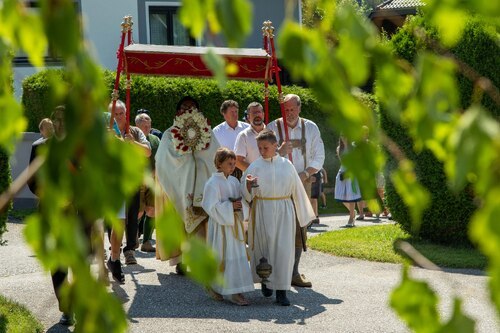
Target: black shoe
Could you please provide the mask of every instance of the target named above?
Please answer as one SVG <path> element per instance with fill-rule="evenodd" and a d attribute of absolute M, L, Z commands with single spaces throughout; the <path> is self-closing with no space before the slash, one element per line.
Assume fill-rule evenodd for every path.
<path fill-rule="evenodd" d="M 66 326 L 71 326 L 74 324 L 74 320 L 72 315 L 70 314 L 63 313 L 59 321 L 59 324 Z"/>
<path fill-rule="evenodd" d="M 273 292 L 273 290 L 268 288 L 267 287 L 263 282 L 261 285 L 261 291 L 264 297 L 268 297 L 272 296 Z"/>
<path fill-rule="evenodd" d="M 276 293 L 276 302 L 281 305 L 284 306 L 290 306 L 290 302 L 287 297 L 286 295 L 286 291 L 284 290 L 277 290 Z"/>
<path fill-rule="evenodd" d="M 120 260 L 112 261 L 110 256 L 107 262 L 107 266 L 113 277 L 116 281 L 122 284 L 125 282 L 125 277 L 123 273 Z"/>
<path fill-rule="evenodd" d="M 185 270 L 182 264 L 180 263 L 179 262 L 176 266 L 176 270 L 175 268 L 177 274 L 181 276 L 184 276 L 185 274 Z"/>

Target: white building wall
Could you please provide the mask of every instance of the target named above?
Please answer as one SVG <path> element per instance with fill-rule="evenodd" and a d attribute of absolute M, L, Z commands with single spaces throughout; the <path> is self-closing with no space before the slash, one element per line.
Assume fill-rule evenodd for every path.
<path fill-rule="evenodd" d="M 90 50 L 95 57 L 98 63 L 105 68 L 116 70 L 117 63 L 116 52 L 120 43 L 121 35 L 121 23 L 124 16 L 131 15 L 135 22 L 138 16 L 137 9 L 137 1 L 133 0 L 81 0 L 81 7 L 84 25 L 84 38 L 88 41 Z M 138 25 L 133 25 L 133 39 L 138 41 Z"/>

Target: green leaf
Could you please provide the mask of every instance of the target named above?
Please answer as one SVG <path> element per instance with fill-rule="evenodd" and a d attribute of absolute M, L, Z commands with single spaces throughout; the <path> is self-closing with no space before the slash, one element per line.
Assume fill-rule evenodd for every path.
<path fill-rule="evenodd" d="M 41 33 L 43 30 L 43 24 L 41 21 L 39 16 L 31 15 L 25 15 L 19 27 L 19 45 L 23 50 L 27 51 L 28 57 L 33 66 L 38 67 L 44 67 L 44 56 L 47 50 L 48 45 L 46 37 Z"/>
<path fill-rule="evenodd" d="M 64 58 L 76 54 L 81 46 L 80 41 L 80 37 L 82 33 L 80 27 L 81 21 L 76 12 L 76 6 L 72 0 L 60 0 L 56 1 L 42 1 L 41 4 L 42 13 L 46 34 L 50 37 L 51 45 L 50 45 L 55 54 Z"/>
<path fill-rule="evenodd" d="M 455 298 L 454 303 L 454 309 L 452 317 L 438 332 L 441 333 L 453 332 L 456 333 L 475 333 L 475 321 L 462 313 L 461 303 L 462 303 L 460 299 Z"/>
<path fill-rule="evenodd" d="M 287 66 L 294 78 L 302 78 L 303 73 L 308 71 L 303 71 L 304 67 L 308 68 L 312 64 L 317 64 L 319 55 L 312 51 L 310 44 L 311 44 L 309 32 L 307 29 L 302 29 L 301 26 L 294 22 L 286 20 L 282 27 L 280 35 L 278 39 L 278 46 L 282 53 L 288 55 L 284 60 Z"/>
<path fill-rule="evenodd" d="M 488 256 L 489 260 L 488 274 L 490 278 L 489 282 L 491 299 L 495 305 L 498 313 L 500 310 L 500 225 L 498 222 L 498 217 L 500 213 L 500 185 L 497 179 L 494 185 L 483 198 L 482 209 L 477 211 L 472 220 L 470 228 L 470 234 L 472 239 L 476 241 L 484 254 Z"/>
<path fill-rule="evenodd" d="M 21 105 L 16 100 L 12 93 L 8 94 L 4 94 L 0 95 L 0 121 L 4 124 L 8 124 L 0 133 L 0 144 L 7 152 L 12 153 L 14 149 L 16 141 L 19 139 L 22 133 L 26 128 L 27 122 L 23 115 Z"/>
<path fill-rule="evenodd" d="M 500 158 L 500 127 L 498 123 L 481 108 L 478 106 L 473 106 L 463 114 L 460 117 L 453 132 L 450 136 L 448 141 L 450 153 L 449 159 L 445 163 L 445 169 L 452 187 L 457 190 L 462 189 L 467 182 L 475 182 L 477 188 L 480 193 L 485 193 L 488 188 L 497 181 L 492 177 L 499 174 L 498 165 Z"/>
<path fill-rule="evenodd" d="M 89 268 L 83 270 L 82 267 L 74 267 L 74 276 L 78 277 L 80 283 L 73 283 L 68 286 L 63 286 L 61 294 L 63 301 L 63 306 L 67 306 L 67 302 L 71 302 L 72 311 L 75 315 L 77 324 L 75 327 L 75 332 L 125 332 L 127 328 L 127 317 L 119 299 L 116 298 L 114 294 L 109 292 L 105 285 L 101 282 L 96 280 Z M 80 300 L 75 307 L 75 302 L 70 301 L 76 299 Z M 92 297 L 88 297 L 90 289 L 92 292 Z"/>
<path fill-rule="evenodd" d="M 225 69 L 225 59 L 221 56 L 216 54 L 213 49 L 209 48 L 207 53 L 203 54 L 202 57 L 203 62 L 205 63 L 215 77 L 218 85 L 220 89 L 223 89 L 227 81 Z"/>
<path fill-rule="evenodd" d="M 400 60 L 396 60 L 389 52 L 386 48 L 380 47 L 378 49 L 374 60 L 377 67 L 376 74 L 376 78 L 375 93 L 382 106 L 386 108 L 394 119 L 399 119 L 401 111 L 405 102 L 413 91 L 415 83 L 415 79 L 411 73 L 403 68 L 407 67 L 405 63 Z"/>
<path fill-rule="evenodd" d="M 408 102 L 408 106 L 403 112 L 402 119 L 414 139 L 417 151 L 421 151 L 426 143 L 431 147 L 436 148 L 444 144 L 450 131 L 445 129 L 443 125 L 448 124 L 451 119 L 450 113 L 456 109 L 458 105 L 458 101 L 457 86 L 454 78 L 455 72 L 455 67 L 453 62 L 449 59 L 426 53 L 419 55 L 416 74 L 417 78 L 414 94 Z M 440 153 L 444 148 L 439 148 Z"/>
<path fill-rule="evenodd" d="M 214 13 L 215 0 L 183 0 L 182 3 L 179 14 L 179 18 L 182 23 L 185 27 L 190 29 L 191 36 L 195 38 L 201 38 L 205 29 L 207 17 Z M 216 29 L 211 32 L 217 33 L 220 29 Z"/>
<path fill-rule="evenodd" d="M 437 309 L 437 298 L 435 294 L 430 288 L 426 282 L 417 281 L 410 278 L 408 274 L 408 267 L 404 266 L 402 274 L 402 280 L 400 285 L 393 290 L 390 299 L 390 305 L 405 322 L 410 329 L 417 333 L 434 332 L 439 325 L 439 315 Z"/>
<path fill-rule="evenodd" d="M 170 201 L 166 200 L 163 205 L 160 215 L 155 217 L 156 223 L 156 235 L 159 242 L 161 242 L 162 257 L 169 257 L 179 250 L 186 237 L 186 233 L 184 229 L 184 224 L 181 218 Z"/>
<path fill-rule="evenodd" d="M 412 228 L 416 234 L 420 228 L 422 215 L 430 201 L 429 194 L 425 188 L 419 183 L 416 177 L 412 163 L 408 160 L 403 160 L 399 162 L 399 168 L 390 176 L 395 186 L 397 191 L 402 198 L 405 204 L 409 209 L 412 220 Z"/>
<path fill-rule="evenodd" d="M 360 86 L 365 83 L 370 73 L 370 66 L 368 49 L 375 45 L 375 31 L 371 25 L 367 24 L 366 19 L 357 13 L 350 3 L 338 7 L 335 13 L 334 29 L 338 36 L 338 45 L 335 49 L 338 60 L 343 66 L 348 79 L 351 85 Z"/>
<path fill-rule="evenodd" d="M 460 39 L 463 33 L 465 26 L 467 16 L 465 11 L 457 8 L 444 8 L 437 11 L 433 17 L 431 21 L 437 27 L 439 31 L 441 36 L 441 40 L 445 46 L 451 47 L 457 43 Z"/>
<path fill-rule="evenodd" d="M 217 0 L 215 6 L 217 18 L 221 26 L 228 43 L 229 47 L 237 47 L 241 45 L 252 30 L 253 9 L 251 3 L 247 0 Z"/>
<path fill-rule="evenodd" d="M 183 259 L 183 263 L 190 268 L 188 275 L 196 281 L 203 285 L 207 286 L 213 283 L 217 277 L 218 269 L 219 265 L 217 263 L 216 256 L 213 250 L 209 247 L 208 247 L 204 241 L 196 237 L 191 237 L 188 241 L 183 243 L 182 247 Z"/>

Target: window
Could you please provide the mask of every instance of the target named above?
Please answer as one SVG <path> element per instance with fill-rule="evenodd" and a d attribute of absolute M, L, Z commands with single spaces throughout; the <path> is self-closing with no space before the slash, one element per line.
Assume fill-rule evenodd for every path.
<path fill-rule="evenodd" d="M 61 60 L 55 53 L 51 48 L 50 43 L 46 52 L 44 59 L 46 65 L 61 65 Z M 28 59 L 27 55 L 23 51 L 18 51 L 16 55 L 13 60 L 13 65 L 22 67 L 27 66 L 32 66 Z M 24 4 L 28 11 L 36 12 L 39 11 L 39 1 L 37 0 L 32 1 L 24 1 Z M 77 12 L 81 12 L 80 1 L 74 0 L 75 7 Z"/>
<path fill-rule="evenodd" d="M 179 20 L 177 11 L 179 7 L 173 6 L 149 6 L 149 43 L 159 45 L 175 45 L 184 46 L 195 45 L 195 40 L 189 36 L 188 32 L 182 25 Z"/>

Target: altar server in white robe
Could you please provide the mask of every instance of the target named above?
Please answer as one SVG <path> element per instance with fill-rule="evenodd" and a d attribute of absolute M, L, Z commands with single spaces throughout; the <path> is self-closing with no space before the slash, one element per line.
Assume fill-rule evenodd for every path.
<path fill-rule="evenodd" d="M 267 258 L 268 262 L 272 267 L 272 272 L 266 283 L 262 283 L 262 294 L 266 297 L 270 297 L 275 289 L 277 303 L 286 306 L 290 305 L 286 292 L 290 287 L 294 260 L 295 246 L 296 218 L 302 227 L 306 226 L 315 216 L 312 207 L 299 177 L 291 162 L 277 154 L 277 140 L 275 135 L 272 131 L 266 130 L 258 134 L 256 139 L 261 157 L 253 162 L 246 171 L 242 180 L 242 192 L 246 202 L 253 202 L 250 214 L 248 236 L 250 251 L 251 266 L 254 282 L 261 281 L 255 269 L 262 257 Z"/>
<path fill-rule="evenodd" d="M 249 305 L 242 293 L 253 291 L 254 287 L 247 255 L 243 224 L 242 203 L 240 191 L 240 184 L 237 178 L 231 176 L 236 166 L 236 156 L 234 152 L 226 148 L 219 148 L 216 152 L 214 162 L 217 170 L 207 182 L 204 188 L 202 206 L 209 216 L 207 235 L 207 243 L 217 252 L 220 271 L 224 278 L 224 284 L 214 284 L 208 292 L 210 296 L 217 300 L 222 300 L 222 295 L 231 295 L 229 300 L 238 305 Z"/>

